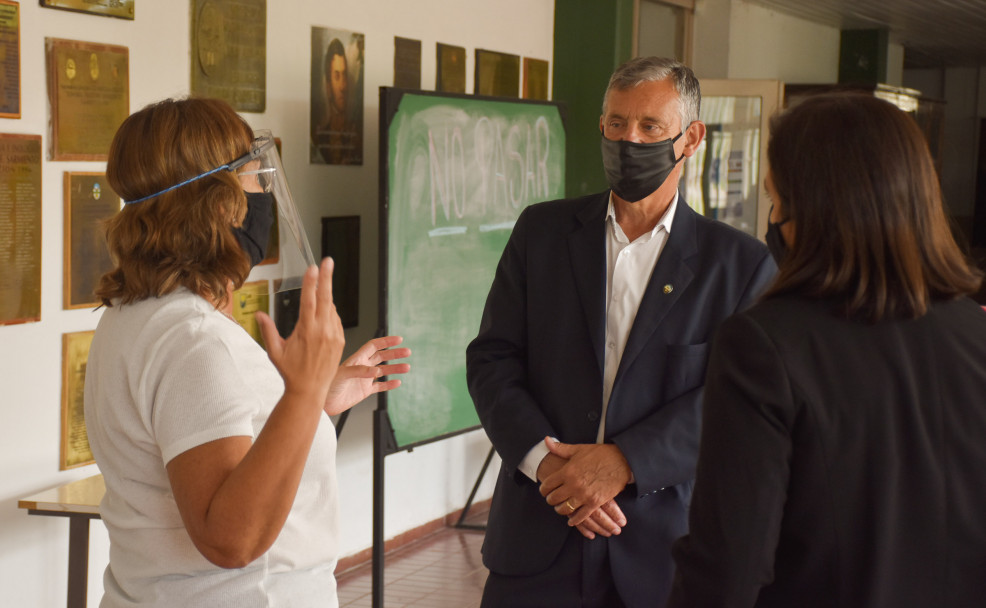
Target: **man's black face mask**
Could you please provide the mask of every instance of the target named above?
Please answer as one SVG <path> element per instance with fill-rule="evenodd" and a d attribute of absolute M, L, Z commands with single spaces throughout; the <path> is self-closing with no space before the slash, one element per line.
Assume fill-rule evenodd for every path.
<path fill-rule="evenodd" d="M 241 247 L 250 259 L 251 267 L 257 265 L 265 258 L 271 226 L 273 222 L 273 194 L 266 192 L 245 192 L 247 199 L 248 209 L 241 227 L 234 227 L 233 232 L 237 238 Z"/>
<path fill-rule="evenodd" d="M 616 141 L 607 139 L 603 134 L 601 145 L 604 169 L 613 192 L 622 199 L 628 202 L 636 202 L 645 198 L 662 186 L 677 164 L 684 156 L 676 158 L 673 145 L 683 135 L 683 131 L 677 137 L 654 143 L 638 143 L 622 140 Z"/>

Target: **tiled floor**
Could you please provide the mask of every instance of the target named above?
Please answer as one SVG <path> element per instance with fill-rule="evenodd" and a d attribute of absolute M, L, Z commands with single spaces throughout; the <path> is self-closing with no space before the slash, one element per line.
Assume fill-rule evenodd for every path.
<path fill-rule="evenodd" d="M 484 535 L 482 531 L 446 527 L 420 540 L 389 553 L 385 556 L 384 579 L 384 608 L 478 608 L 487 572 L 481 561 L 480 550 Z M 371 586 L 372 578 L 372 565 L 367 563 L 337 575 L 340 608 L 370 608 L 372 604 Z M 478 514 L 467 519 L 467 523 L 483 523 L 486 513 Z"/>

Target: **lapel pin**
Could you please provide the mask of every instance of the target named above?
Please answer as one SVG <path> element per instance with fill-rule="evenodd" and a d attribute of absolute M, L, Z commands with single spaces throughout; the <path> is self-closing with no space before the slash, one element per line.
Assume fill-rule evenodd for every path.
<path fill-rule="evenodd" d="M 672 284 L 666 284 L 663 288 L 663 290 L 664 294 L 668 294 L 672 293 L 673 289 L 674 289 Z"/>

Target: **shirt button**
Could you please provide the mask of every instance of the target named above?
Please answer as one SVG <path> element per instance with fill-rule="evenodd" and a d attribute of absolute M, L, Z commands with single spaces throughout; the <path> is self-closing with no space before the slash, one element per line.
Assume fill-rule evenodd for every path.
<path fill-rule="evenodd" d="M 600 416 L 599 412 L 594 411 L 590 411 L 587 415 L 587 419 L 590 421 L 594 422 L 599 420 Z"/>

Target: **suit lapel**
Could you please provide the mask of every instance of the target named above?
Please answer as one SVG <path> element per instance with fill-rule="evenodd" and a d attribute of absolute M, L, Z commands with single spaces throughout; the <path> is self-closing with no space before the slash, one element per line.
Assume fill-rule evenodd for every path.
<path fill-rule="evenodd" d="M 618 383 L 626 368 L 630 366 L 650 339 L 663 319 L 687 288 L 694 277 L 693 271 L 684 261 L 693 256 L 697 250 L 695 213 L 680 196 L 668 240 L 656 264 L 649 282 L 645 290 L 626 344 L 614 384 Z"/>
<path fill-rule="evenodd" d="M 609 191 L 597 197 L 592 198 L 586 206 L 576 214 L 576 219 L 581 225 L 567 238 L 577 292 L 584 311 L 593 348 L 601 375 L 603 368 L 603 345 L 605 338 L 605 301 L 606 277 L 605 220 Z"/>

